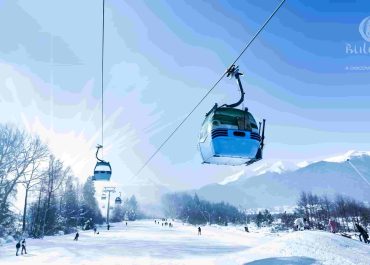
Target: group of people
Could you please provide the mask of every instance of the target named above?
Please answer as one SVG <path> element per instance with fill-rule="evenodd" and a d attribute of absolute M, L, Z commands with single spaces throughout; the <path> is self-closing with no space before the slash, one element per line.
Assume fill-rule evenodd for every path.
<path fill-rule="evenodd" d="M 164 226 L 173 227 L 173 224 L 172 223 L 167 221 L 167 219 L 163 218 L 162 219 L 161 225 Z M 155 224 L 160 224 L 160 222 L 156 220 L 154 220 L 155 222 Z"/>
<path fill-rule="evenodd" d="M 158 219 L 158 222 L 156 219 L 154 220 L 155 224 L 161 224 L 163 226 L 173 227 L 173 224 L 170 222 L 169 222 L 167 218 L 161 218 L 161 223 Z M 202 231 L 201 227 L 199 227 L 197 228 L 198 236 L 200 236 Z M 171 220 L 174 221 L 174 219 Z"/>
<path fill-rule="evenodd" d="M 369 236 L 367 230 L 362 226 L 358 223 L 355 223 L 355 227 L 356 229 L 359 233 L 359 240 L 364 242 L 365 243 L 370 243 L 369 238 Z M 338 226 L 337 222 L 333 219 L 331 218 L 329 221 L 329 228 L 331 233 L 337 233 L 338 231 Z M 343 233 L 342 235 L 344 235 Z"/>
<path fill-rule="evenodd" d="M 370 243 L 369 236 L 369 235 L 366 229 L 357 222 L 354 227 L 359 233 L 359 240 L 364 242 L 365 243 Z M 302 230 L 309 229 L 309 224 L 306 218 L 297 218 L 294 222 L 294 229 L 297 230 Z M 328 224 L 329 231 L 332 233 L 337 233 L 339 229 L 339 225 L 338 224 L 334 219 L 335 218 L 330 218 Z M 344 233 L 341 234 L 344 236 L 350 237 Z"/>
<path fill-rule="evenodd" d="M 24 238 L 23 240 L 19 240 L 16 245 L 16 256 L 20 255 L 17 253 L 19 253 L 19 249 L 22 247 L 21 251 L 21 255 L 22 255 L 24 254 L 22 253 L 27 254 L 26 247 L 26 241 Z"/>

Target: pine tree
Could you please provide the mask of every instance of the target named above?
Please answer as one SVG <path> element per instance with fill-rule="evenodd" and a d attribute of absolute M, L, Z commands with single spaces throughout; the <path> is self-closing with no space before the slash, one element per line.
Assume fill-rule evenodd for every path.
<path fill-rule="evenodd" d="M 73 185 L 73 180 L 70 176 L 67 180 L 66 184 L 66 188 L 63 198 L 64 196 L 64 204 L 63 211 L 62 215 L 65 220 L 64 226 L 65 228 L 65 232 L 69 233 L 73 230 L 72 228 L 76 227 L 79 223 L 80 213 L 80 209 L 79 205 L 77 188 Z"/>
<path fill-rule="evenodd" d="M 259 211 L 256 217 L 255 224 L 256 222 L 257 227 L 261 227 L 264 220 L 264 217 L 262 213 L 260 212 Z"/>
<path fill-rule="evenodd" d="M 128 217 L 129 220 L 132 221 L 136 220 L 137 215 L 138 211 L 138 203 L 136 199 L 135 195 L 132 195 L 128 201 L 126 207 L 127 207 L 126 209 Z"/>
<path fill-rule="evenodd" d="M 85 183 L 83 187 L 83 194 L 82 203 L 81 218 L 80 222 L 85 225 L 84 229 L 89 229 L 94 228 L 95 224 L 99 224 L 103 223 L 103 218 L 99 208 L 98 203 L 95 197 L 96 189 L 95 191 L 94 183 L 91 177 L 89 177 Z"/>
<path fill-rule="evenodd" d="M 114 222 L 120 222 L 124 220 L 125 216 L 125 212 L 126 212 L 123 206 L 121 205 L 115 205 L 115 206 L 112 213 L 111 221 Z"/>
<path fill-rule="evenodd" d="M 270 212 L 266 209 L 263 214 L 263 219 L 266 224 L 267 225 L 271 225 L 274 219 Z"/>

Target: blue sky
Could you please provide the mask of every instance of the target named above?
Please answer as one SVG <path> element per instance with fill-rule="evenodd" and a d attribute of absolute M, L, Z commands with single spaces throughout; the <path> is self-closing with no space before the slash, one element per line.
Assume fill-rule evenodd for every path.
<path fill-rule="evenodd" d="M 244 167 L 203 166 L 197 149 L 197 139 L 204 114 L 216 103 L 234 102 L 239 96 L 234 82 L 225 78 L 140 175 L 133 179 L 133 175 L 209 89 L 279 3 L 278 0 L 220 1 L 129 1 L 106 0 L 105 93 L 105 158 L 112 162 L 114 182 L 121 185 L 152 179 L 174 189 L 194 188 L 209 183 L 221 181 L 228 176 L 249 169 Z M 238 63 L 245 74 L 243 81 L 246 88 L 246 103 L 257 119 L 267 118 L 265 162 L 284 161 L 296 163 L 306 160 L 311 161 L 346 152 L 351 149 L 370 150 L 369 134 L 370 128 L 369 54 L 346 54 L 346 45 L 357 46 L 370 45 L 359 33 L 359 23 L 370 14 L 369 1 L 304 1 L 288 0 Z M 0 0 L 0 110 L 11 115 L 1 115 L 0 122 L 11 122 L 41 135 L 55 153 L 69 164 L 82 180 L 90 175 L 94 164 L 95 145 L 100 142 L 100 95 L 101 1 L 84 0 L 80 1 Z"/>

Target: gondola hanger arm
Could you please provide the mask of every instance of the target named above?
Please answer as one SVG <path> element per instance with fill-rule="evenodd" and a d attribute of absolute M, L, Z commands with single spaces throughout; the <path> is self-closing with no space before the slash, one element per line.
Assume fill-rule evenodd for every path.
<path fill-rule="evenodd" d="M 98 157 L 98 153 L 101 148 L 103 148 L 103 146 L 99 144 L 97 146 L 96 157 L 99 162 L 106 162 Z"/>

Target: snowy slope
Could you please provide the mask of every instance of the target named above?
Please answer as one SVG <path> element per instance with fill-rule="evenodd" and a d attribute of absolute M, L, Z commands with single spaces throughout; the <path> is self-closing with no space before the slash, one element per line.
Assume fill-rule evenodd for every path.
<path fill-rule="evenodd" d="M 231 264 L 326 264 L 355 265 L 370 264 L 370 246 L 359 242 L 336 235 L 323 232 L 308 231 L 289 233 L 270 233 L 266 230 L 253 230 L 249 233 L 244 233 L 242 227 L 225 227 L 213 226 L 202 227 L 202 236 L 197 236 L 195 227 L 176 223 L 172 229 L 154 224 L 153 220 L 130 222 L 127 228 L 121 224 L 115 226 L 109 231 L 101 230 L 99 235 L 94 235 L 91 231 L 81 232 L 79 242 L 73 242 L 73 235 L 54 237 L 48 237 L 42 240 L 28 240 L 28 255 L 16 257 L 14 244 L 2 246 L 0 248 L 0 265 L 47 264 L 94 264 L 124 265 L 137 264 L 187 264 Z"/>

